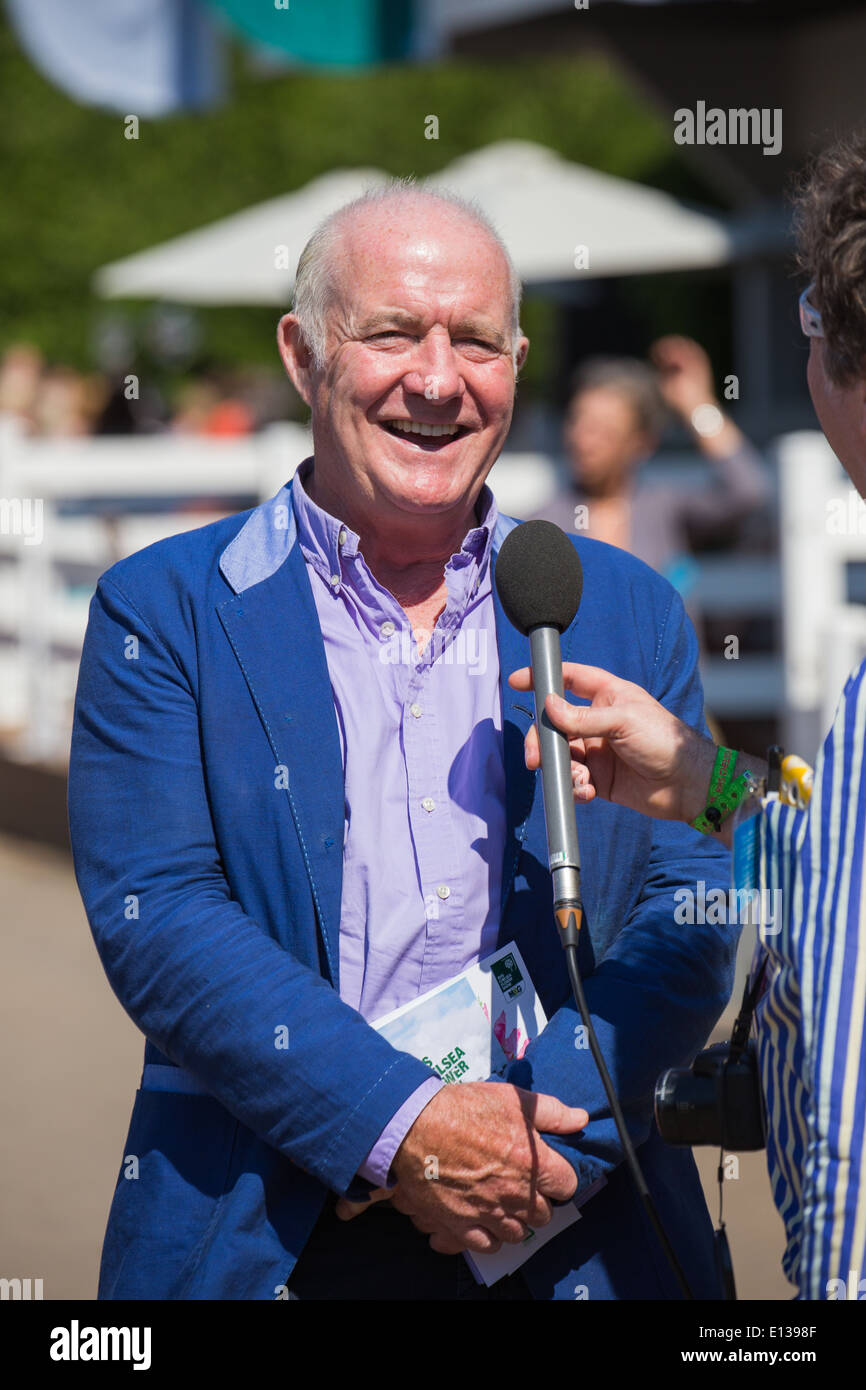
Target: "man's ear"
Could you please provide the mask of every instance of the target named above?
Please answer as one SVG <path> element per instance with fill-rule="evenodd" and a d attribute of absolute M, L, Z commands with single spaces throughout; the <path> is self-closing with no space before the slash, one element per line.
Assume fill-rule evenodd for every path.
<path fill-rule="evenodd" d="M 528 354 L 529 346 L 529 340 L 524 336 L 519 339 L 515 356 L 515 376 L 517 376 L 524 366 Z"/>
<path fill-rule="evenodd" d="M 311 405 L 312 392 L 311 385 L 311 375 L 313 368 L 312 352 L 304 337 L 295 313 L 286 313 L 279 321 L 277 328 L 277 343 L 281 359 L 288 375 L 298 393 L 307 405 Z"/>

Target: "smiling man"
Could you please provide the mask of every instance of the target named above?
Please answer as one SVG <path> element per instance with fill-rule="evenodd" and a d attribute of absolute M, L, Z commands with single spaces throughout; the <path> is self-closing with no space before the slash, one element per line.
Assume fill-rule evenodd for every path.
<path fill-rule="evenodd" d="M 396 184 L 343 208 L 316 232 L 299 261 L 294 309 L 279 322 L 279 352 L 312 415 L 313 455 L 268 504 L 142 550 L 103 574 L 93 601 L 79 679 L 70 771 L 70 818 L 76 875 L 111 986 L 146 1037 L 144 1067 L 107 1231 L 99 1289 L 101 1298 L 571 1299 L 678 1297 L 622 1164 L 617 1135 L 575 1011 L 553 918 L 540 785 L 522 757 L 532 710 L 508 690 L 506 676 L 526 663 L 528 644 L 506 621 L 491 583 L 497 552 L 515 521 L 501 516 L 485 480 L 508 435 L 517 373 L 529 347 L 518 326 L 520 284 L 500 240 L 475 210 L 451 196 Z M 699 834 L 598 803 L 580 815 L 587 924 L 581 950 L 589 1007 L 662 1218 L 697 1296 L 716 1297 L 710 1224 L 691 1156 L 662 1147 L 651 1119 L 655 1075 L 690 1058 L 703 1043 L 729 994 L 737 930 L 707 926 L 692 946 L 674 922 L 675 889 L 698 879 L 725 886 L 725 854 Z M 447 1086 L 370 1024 L 512 941 L 518 944 L 550 1021 L 506 1079 Z M 585 599 L 562 649 L 645 683 L 670 710 L 705 733 L 694 635 L 672 587 L 614 547 L 574 537 L 585 569 Z M 554 1204 L 578 1197 L 582 1217 L 489 1291 L 474 1283 L 462 1251 L 492 1252 L 549 1222 Z"/>

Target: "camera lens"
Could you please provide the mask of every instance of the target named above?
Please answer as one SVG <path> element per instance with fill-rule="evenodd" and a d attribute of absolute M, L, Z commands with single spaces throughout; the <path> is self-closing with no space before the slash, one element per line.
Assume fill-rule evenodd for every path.
<path fill-rule="evenodd" d="M 715 1077 L 693 1073 L 692 1069 L 670 1068 L 660 1076 L 655 1086 L 654 1109 L 656 1123 L 662 1138 L 668 1143 L 676 1145 L 696 1145 L 721 1143 L 717 1095 L 717 1083 Z"/>

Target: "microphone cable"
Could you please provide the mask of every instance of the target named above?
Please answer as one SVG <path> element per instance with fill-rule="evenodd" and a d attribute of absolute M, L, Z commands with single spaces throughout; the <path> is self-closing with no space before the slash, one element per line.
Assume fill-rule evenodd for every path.
<path fill-rule="evenodd" d="M 590 1050 L 606 1094 L 632 1180 L 643 1204 L 646 1214 L 670 1265 L 684 1298 L 691 1301 L 694 1297 L 681 1265 L 663 1227 L 637 1158 L 635 1150 L 627 1130 L 623 1113 L 598 1042 L 585 996 L 578 966 L 578 945 L 582 906 L 577 903 L 557 908 L 557 924 L 561 931 L 569 978 L 574 998 L 588 1038 Z M 559 913 L 568 916 L 565 925 L 559 920 Z"/>

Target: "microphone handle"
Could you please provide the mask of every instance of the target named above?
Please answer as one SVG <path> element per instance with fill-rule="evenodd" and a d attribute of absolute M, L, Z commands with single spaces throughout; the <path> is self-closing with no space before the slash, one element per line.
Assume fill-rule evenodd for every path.
<path fill-rule="evenodd" d="M 541 772 L 550 869 L 552 874 L 554 905 L 555 910 L 568 906 L 580 906 L 580 862 L 571 775 L 571 757 L 566 736 L 552 725 L 544 709 L 547 693 L 563 694 L 561 646 L 559 630 L 551 625 L 532 628 L 529 637 L 541 758 Z"/>

